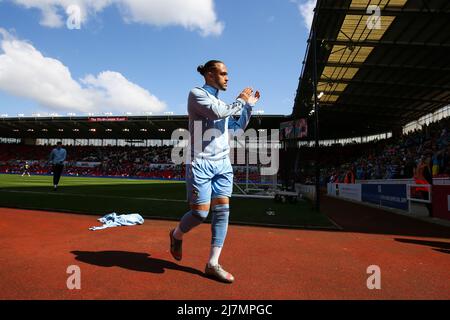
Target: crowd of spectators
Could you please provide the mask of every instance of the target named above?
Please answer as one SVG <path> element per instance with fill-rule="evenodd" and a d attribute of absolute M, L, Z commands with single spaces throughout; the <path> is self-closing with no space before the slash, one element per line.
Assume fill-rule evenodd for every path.
<path fill-rule="evenodd" d="M 450 118 L 446 118 L 438 122 L 423 126 L 421 130 L 416 130 L 400 137 L 394 137 L 389 139 L 363 144 L 338 145 L 320 148 L 319 164 L 321 169 L 320 179 L 321 185 L 330 182 L 353 182 L 357 180 L 388 179 L 405 179 L 414 178 L 415 169 L 421 160 L 427 162 L 434 178 L 445 178 L 450 177 L 450 136 L 448 130 L 450 123 Z M 298 172 L 298 180 L 303 183 L 314 183 L 314 152 L 312 148 L 303 148 L 304 160 L 300 162 L 301 168 Z"/>
<path fill-rule="evenodd" d="M 172 147 L 167 146 L 141 147 L 111 147 L 75 146 L 64 146 L 68 154 L 63 174 L 73 176 L 94 176 L 125 177 L 165 179 L 178 179 L 183 180 L 185 176 L 185 165 L 175 164 L 171 161 Z M 14 144 L 0 144 L 0 173 L 20 174 L 24 172 L 24 164 L 28 162 L 30 174 L 51 174 L 52 166 L 48 163 L 48 158 L 53 146 L 33 146 Z M 243 181 L 248 180 L 258 182 L 260 178 L 257 167 L 250 166 L 248 172 L 245 166 L 235 166 L 234 171 L 236 180 Z"/>
<path fill-rule="evenodd" d="M 63 174 L 77 176 L 104 176 L 127 177 L 157 178 L 174 179 L 184 179 L 184 165 L 175 165 L 171 161 L 171 152 L 172 148 L 168 146 L 159 146 L 143 148 L 125 147 L 104 147 L 82 146 L 65 146 L 68 156 Z M 36 174 L 46 174 L 51 172 L 52 168 L 48 161 L 48 157 L 53 146 L 34 146 L 7 144 L 0 144 L 0 173 L 21 173 L 26 162 L 30 165 L 30 172 Z"/>
<path fill-rule="evenodd" d="M 320 178 L 323 185 L 329 182 L 355 182 L 356 180 L 413 178 L 415 169 L 421 160 L 429 163 L 433 177 L 450 177 L 450 135 L 448 131 L 450 123 L 450 118 L 446 118 L 438 122 L 426 125 L 421 129 L 402 136 L 363 144 L 336 145 L 320 147 L 319 154 Z M 68 155 L 64 174 L 76 176 L 104 176 L 150 178 L 185 179 L 185 166 L 172 163 L 171 158 L 172 146 L 135 147 L 127 146 L 123 147 L 65 146 Z M 0 173 L 22 173 L 26 162 L 30 166 L 29 170 L 31 174 L 48 174 L 52 171 L 48 158 L 53 146 L 33 146 L 18 144 L 0 144 Z M 295 181 L 307 184 L 315 182 L 314 166 L 315 152 L 313 148 L 302 147 L 299 151 L 300 159 L 297 163 Z M 248 175 L 249 180 L 257 182 L 261 179 L 258 168 L 250 165 L 248 172 L 246 166 L 235 166 L 234 171 L 236 179 L 240 181 L 245 181 Z"/>

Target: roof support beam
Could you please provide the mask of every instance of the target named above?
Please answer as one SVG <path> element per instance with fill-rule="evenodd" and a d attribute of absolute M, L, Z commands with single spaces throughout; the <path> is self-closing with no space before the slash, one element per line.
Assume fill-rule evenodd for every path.
<path fill-rule="evenodd" d="M 330 103 L 324 102 L 326 103 L 320 103 L 320 107 L 331 107 L 337 111 L 348 112 L 352 113 L 361 109 L 369 110 L 368 112 L 372 114 L 377 113 L 380 111 L 403 111 L 401 112 L 410 111 L 414 112 L 422 110 L 417 109 L 398 106 L 389 106 L 376 104 L 346 103 L 345 102 L 337 104 Z M 370 110 L 374 111 L 376 112 L 370 112 Z"/>
<path fill-rule="evenodd" d="M 367 63 L 368 62 L 360 63 L 355 62 L 349 63 L 340 63 L 336 62 L 320 61 L 319 63 L 329 67 L 336 67 L 351 68 L 366 69 L 372 68 L 377 69 L 381 68 L 394 69 L 419 70 L 429 70 L 446 72 L 450 72 L 450 67 L 439 67 L 419 65 L 414 66 L 412 65 L 389 64 Z"/>
<path fill-rule="evenodd" d="M 398 86 L 411 87 L 431 89 L 450 90 L 450 86 L 429 85 L 416 83 L 401 82 L 385 81 L 360 80 L 352 79 L 347 80 L 343 79 L 336 79 L 322 78 L 319 80 L 320 82 L 349 84 L 368 85 L 391 86 Z"/>
<path fill-rule="evenodd" d="M 354 47 L 371 47 L 390 46 L 399 47 L 403 46 L 408 47 L 425 47 L 446 48 L 450 48 L 450 43 L 444 43 L 422 42 L 413 42 L 399 41 L 377 40 L 366 40 L 362 41 L 344 40 L 340 40 L 321 38 L 317 40 L 323 41 L 330 44 L 337 45 L 348 46 L 350 45 Z"/>
<path fill-rule="evenodd" d="M 325 94 L 329 94 L 338 95 L 341 97 L 347 97 L 354 98 L 352 97 L 361 98 L 368 98 L 372 101 L 380 99 L 385 100 L 396 100 L 413 101 L 429 103 L 446 104 L 450 104 L 450 96 L 445 99 L 426 99 L 409 96 L 395 96 L 379 94 L 373 95 L 375 94 L 365 94 L 355 93 L 343 91 L 320 91 Z M 450 90 L 449 93 L 450 94 Z"/>
<path fill-rule="evenodd" d="M 345 110 L 343 109 L 332 113 L 330 110 L 327 110 L 327 113 L 324 117 L 332 121 L 338 119 L 343 116 L 348 115 L 352 115 L 352 121 L 356 124 L 361 122 L 361 121 L 369 123 L 374 123 L 376 122 L 388 125 L 397 123 L 403 120 L 403 115 L 399 115 L 393 114 L 389 116 L 389 118 L 383 117 L 385 116 L 380 116 L 379 110 L 371 111 L 366 109 L 364 110 Z M 321 119 L 322 121 L 326 119 Z"/>
<path fill-rule="evenodd" d="M 422 15 L 437 14 L 446 15 L 450 14 L 450 10 L 430 8 L 431 9 L 407 8 L 384 8 L 380 10 L 382 16 L 396 16 L 408 14 L 409 15 Z M 318 11 L 333 14 L 342 13 L 348 15 L 365 15 L 369 16 L 373 13 L 367 11 L 366 9 L 346 8 L 339 7 L 333 6 L 329 6 L 325 7 L 320 7 Z"/>

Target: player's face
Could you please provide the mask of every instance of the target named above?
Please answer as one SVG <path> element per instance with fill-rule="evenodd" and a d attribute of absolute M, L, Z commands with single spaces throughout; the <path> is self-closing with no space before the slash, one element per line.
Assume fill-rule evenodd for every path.
<path fill-rule="evenodd" d="M 220 90 L 225 91 L 227 90 L 228 80 L 228 74 L 226 66 L 222 63 L 218 63 L 215 65 L 216 67 L 214 70 L 210 72 L 211 74 L 211 79 L 214 86 L 215 87 Z"/>

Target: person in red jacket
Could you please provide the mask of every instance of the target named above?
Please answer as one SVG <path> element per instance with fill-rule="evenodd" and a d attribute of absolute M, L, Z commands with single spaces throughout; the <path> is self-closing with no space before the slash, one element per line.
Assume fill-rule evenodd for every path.
<path fill-rule="evenodd" d="M 354 184 L 355 182 L 355 176 L 353 166 L 351 166 L 348 170 L 344 178 L 344 183 L 349 184 Z"/>
<path fill-rule="evenodd" d="M 422 156 L 417 167 L 414 172 L 415 184 L 420 185 L 433 185 L 432 171 L 430 165 L 431 161 L 431 157 L 427 156 Z M 418 191 L 421 195 L 424 200 L 429 200 L 429 191 L 427 187 L 416 187 L 416 191 Z M 432 207 L 431 203 L 426 203 L 427 208 L 431 217 L 432 214 Z"/>

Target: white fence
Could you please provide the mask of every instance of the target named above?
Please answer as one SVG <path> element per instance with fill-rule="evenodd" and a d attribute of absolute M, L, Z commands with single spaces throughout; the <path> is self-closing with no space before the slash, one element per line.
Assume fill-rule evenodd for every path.
<path fill-rule="evenodd" d="M 295 188 L 296 192 L 306 198 L 314 201 L 315 199 L 316 192 L 315 187 L 314 185 L 307 185 L 299 184 L 295 184 Z"/>
<path fill-rule="evenodd" d="M 401 210 L 407 213 L 418 216 L 428 214 L 424 204 L 431 202 L 432 185 L 416 185 L 412 179 L 398 179 L 396 180 L 371 180 L 366 183 L 347 184 L 339 183 L 327 183 L 327 194 L 330 196 L 354 201 L 369 205 L 376 205 L 385 208 Z M 411 189 L 415 187 L 425 188 L 429 191 L 426 198 L 421 197 L 421 194 L 412 194 Z M 443 180 L 437 182 L 442 184 Z"/>
<path fill-rule="evenodd" d="M 328 194 L 333 196 L 352 200 L 360 202 L 362 201 L 361 190 L 361 184 L 343 184 L 329 183 L 327 186 Z"/>
<path fill-rule="evenodd" d="M 384 179 L 375 180 L 377 179 L 371 180 L 356 180 L 356 183 L 365 184 L 415 184 L 415 180 L 411 178 L 409 179 Z M 436 185 L 450 185 L 450 178 L 433 178 L 433 184 Z"/>

